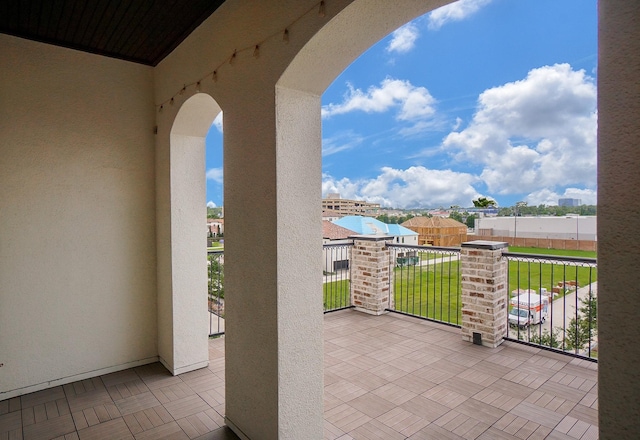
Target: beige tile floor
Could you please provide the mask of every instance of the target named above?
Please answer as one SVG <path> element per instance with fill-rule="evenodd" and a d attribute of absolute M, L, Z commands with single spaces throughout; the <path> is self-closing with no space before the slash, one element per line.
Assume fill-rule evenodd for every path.
<path fill-rule="evenodd" d="M 494 350 L 462 342 L 458 329 L 395 314 L 376 317 L 347 310 L 325 315 L 325 439 L 482 439 L 597 439 L 597 364 L 508 342 Z M 210 340 L 210 367 L 174 377 L 157 363 L 49 389 L 0 402 L 0 439 L 203 439 L 224 440 L 237 438 L 224 425 L 224 338 Z"/>

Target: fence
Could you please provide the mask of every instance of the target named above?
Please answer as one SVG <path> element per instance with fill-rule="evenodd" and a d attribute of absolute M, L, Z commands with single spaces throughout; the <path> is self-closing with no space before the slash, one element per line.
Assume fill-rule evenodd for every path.
<path fill-rule="evenodd" d="M 324 261 L 323 276 L 323 303 L 325 312 L 340 310 L 352 307 L 351 294 L 351 268 L 350 266 L 353 241 L 345 241 L 339 243 L 323 245 L 323 257 Z"/>
<path fill-rule="evenodd" d="M 208 286 L 208 300 L 209 322 L 209 336 L 215 336 L 223 334 L 225 330 L 224 309 L 224 255 L 223 251 L 208 251 L 207 260 Z"/>
<path fill-rule="evenodd" d="M 595 259 L 521 254 L 504 252 L 502 256 L 508 260 L 509 310 L 507 330 L 507 339 L 572 354 L 576 356 L 593 360 L 597 358 L 597 263 Z"/>
<path fill-rule="evenodd" d="M 507 259 L 507 293 L 507 308 L 506 339 L 551 350 L 561 351 L 579 357 L 593 360 L 597 359 L 597 263 L 595 259 L 503 252 L 496 257 Z M 365 268 L 369 281 L 353 281 L 367 285 L 375 279 L 385 284 L 383 298 L 388 299 L 388 311 L 410 315 L 455 326 L 462 327 L 461 273 L 460 248 L 452 248 L 382 243 L 381 251 L 389 265 L 388 280 Z M 352 280 L 353 240 L 323 245 L 323 301 L 325 313 L 353 307 Z M 208 306 L 210 321 L 210 337 L 224 333 L 224 255 L 222 251 L 209 251 L 208 256 Z M 485 280 L 489 284 L 497 285 L 497 281 Z M 505 323 L 502 317 L 493 322 Z M 504 277 L 504 269 L 499 269 L 500 274 Z"/>
<path fill-rule="evenodd" d="M 391 311 L 397 312 L 457 326 L 461 324 L 461 292 L 459 259 L 460 249 L 454 248 L 389 244 L 390 256 L 390 270 L 393 285 L 392 298 L 389 302 Z"/>

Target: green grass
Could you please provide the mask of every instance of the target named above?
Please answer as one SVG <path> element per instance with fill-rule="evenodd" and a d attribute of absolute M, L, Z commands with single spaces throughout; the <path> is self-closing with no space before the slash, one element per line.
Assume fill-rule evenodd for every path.
<path fill-rule="evenodd" d="M 461 320 L 460 288 L 458 284 L 459 276 L 459 261 L 453 261 L 427 266 L 412 266 L 394 269 L 394 288 L 395 310 L 440 321 L 459 324 Z"/>
<path fill-rule="evenodd" d="M 553 286 L 557 286 L 558 282 L 567 281 L 577 281 L 580 288 L 596 281 L 597 281 L 597 268 L 569 266 L 565 266 L 558 264 L 553 265 L 546 263 L 509 261 L 509 294 L 517 289 L 532 289 L 539 293 L 541 287 L 545 287 L 550 293 Z"/>
<path fill-rule="evenodd" d="M 567 256 L 581 257 L 592 258 L 596 258 L 598 252 L 592 251 L 569 250 L 555 249 L 538 248 L 528 247 L 520 247 L 510 246 L 508 251 L 517 253 L 540 254 L 548 255 Z"/>
<path fill-rule="evenodd" d="M 323 284 L 323 292 L 324 310 L 332 310 L 351 306 L 350 305 L 350 280 L 340 280 L 338 281 L 332 281 Z"/>

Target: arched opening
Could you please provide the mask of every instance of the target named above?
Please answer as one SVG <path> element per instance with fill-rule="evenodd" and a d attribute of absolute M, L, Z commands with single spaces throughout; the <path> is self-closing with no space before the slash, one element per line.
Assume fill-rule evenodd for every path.
<path fill-rule="evenodd" d="M 184 101 L 177 111 L 170 133 L 168 197 L 158 199 L 162 204 L 159 209 L 169 210 L 168 224 L 159 225 L 162 233 L 169 233 L 168 249 L 159 249 L 159 263 L 163 262 L 161 255 L 170 255 L 170 261 L 163 266 L 159 264 L 158 329 L 158 346 L 160 360 L 174 375 L 206 366 L 208 362 L 207 328 L 208 320 L 206 305 L 207 291 L 206 256 L 206 243 L 203 223 L 206 216 L 205 181 L 205 138 L 215 117 L 220 111 L 220 107 L 211 96 L 205 93 L 197 93 Z"/>

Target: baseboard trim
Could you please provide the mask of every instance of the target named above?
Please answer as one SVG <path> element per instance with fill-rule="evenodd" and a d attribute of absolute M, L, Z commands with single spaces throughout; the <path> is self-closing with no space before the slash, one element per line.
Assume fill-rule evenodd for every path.
<path fill-rule="evenodd" d="M 0 401 L 42 390 L 62 385 L 107 374 L 156 362 L 160 359 L 156 356 L 147 358 L 126 363 L 90 371 L 40 383 L 8 391 L 0 392 Z"/>

